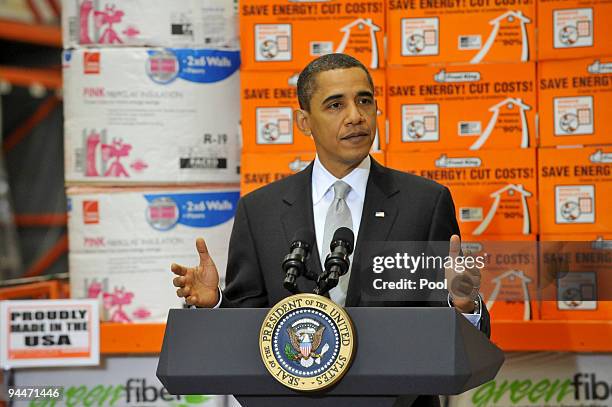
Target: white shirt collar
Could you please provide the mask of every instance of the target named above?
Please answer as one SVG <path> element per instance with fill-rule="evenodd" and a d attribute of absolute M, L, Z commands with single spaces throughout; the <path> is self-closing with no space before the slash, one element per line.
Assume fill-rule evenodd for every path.
<path fill-rule="evenodd" d="M 315 158 L 312 175 L 313 195 L 312 197 L 314 206 L 319 202 L 338 179 L 327 170 L 320 161 L 318 155 Z M 341 180 L 345 182 L 351 187 L 351 191 L 354 191 L 362 202 L 365 200 L 365 195 L 371 164 L 370 156 L 368 154 L 361 163 Z"/>

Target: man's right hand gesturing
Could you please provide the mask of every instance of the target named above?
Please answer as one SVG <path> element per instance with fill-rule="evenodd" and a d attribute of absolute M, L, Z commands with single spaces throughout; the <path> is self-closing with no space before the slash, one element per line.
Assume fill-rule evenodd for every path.
<path fill-rule="evenodd" d="M 218 289 L 219 281 L 219 275 L 216 267 L 209 253 L 204 239 L 198 238 L 196 241 L 196 246 L 200 259 L 198 267 L 186 267 L 173 263 L 171 266 L 171 271 L 178 276 L 173 279 L 173 286 L 178 287 L 177 292 L 177 297 L 184 297 L 187 304 L 205 308 L 213 308 L 219 301 L 219 293 Z"/>

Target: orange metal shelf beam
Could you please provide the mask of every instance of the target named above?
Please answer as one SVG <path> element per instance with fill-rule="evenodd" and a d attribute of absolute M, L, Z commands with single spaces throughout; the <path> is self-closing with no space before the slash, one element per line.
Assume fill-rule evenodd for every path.
<path fill-rule="evenodd" d="M 165 324 L 133 324 L 111 323 L 100 323 L 100 352 L 103 354 L 151 354 L 160 353 L 165 329 Z"/>
<path fill-rule="evenodd" d="M 0 38 L 7 40 L 30 43 L 61 48 L 62 44 L 62 36 L 60 26 L 44 25 L 30 24 L 0 19 Z"/>
<path fill-rule="evenodd" d="M 40 214 L 15 214 L 14 217 L 16 225 L 20 227 L 43 227 L 62 226 L 66 226 L 67 222 L 67 214 L 63 213 L 42 213 Z"/>
<path fill-rule="evenodd" d="M 28 87 L 36 83 L 52 89 L 62 89 L 62 80 L 61 71 L 49 69 L 40 69 L 16 67 L 0 66 L 0 79 L 5 80 L 14 85 Z"/>
<path fill-rule="evenodd" d="M 505 351 L 540 351 L 583 352 L 612 352 L 612 321 L 531 321 L 527 322 L 515 321 L 500 321 L 492 323 L 492 341 Z"/>
<path fill-rule="evenodd" d="M 528 322 L 514 321 L 498 321 L 493 323 L 492 330 L 493 334 L 492 341 L 506 351 L 553 351 L 576 352 L 612 352 L 612 321 L 532 321 Z M 165 328 L 165 324 L 132 324 L 102 323 L 100 331 L 101 337 L 101 354 L 155 354 L 160 352 Z"/>
<path fill-rule="evenodd" d="M 0 288 L 0 300 L 40 299 L 55 299 L 62 298 L 62 289 L 60 281 L 55 280 L 51 281 L 41 282 L 3 288 Z"/>

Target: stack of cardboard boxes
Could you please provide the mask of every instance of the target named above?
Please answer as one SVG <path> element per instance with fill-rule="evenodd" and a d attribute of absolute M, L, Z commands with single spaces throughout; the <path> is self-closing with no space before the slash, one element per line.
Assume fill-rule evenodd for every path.
<path fill-rule="evenodd" d="M 374 158 L 383 164 L 386 127 L 384 52 L 385 25 L 385 0 L 339 0 L 327 1 L 251 0 L 240 4 L 240 21 L 242 62 L 241 79 L 242 154 L 241 193 L 245 194 L 264 185 L 301 170 L 315 158 L 315 146 L 311 137 L 303 134 L 296 126 L 293 111 L 299 107 L 297 100 L 297 79 L 300 71 L 312 60 L 322 55 L 337 52 L 347 53 L 359 59 L 370 71 L 376 86 L 375 92 L 378 103 L 378 135 L 372 149 Z"/>
<path fill-rule="evenodd" d="M 536 9 L 534 2 L 453 1 L 388 0 L 388 39 L 387 98 L 389 126 L 388 166 L 433 179 L 449 187 L 453 196 L 465 251 L 477 255 L 488 254 L 481 290 L 495 319 L 531 319 L 538 316 L 535 288 L 537 281 L 537 260 L 535 244 L 538 231 L 536 155 L 536 92 L 535 37 Z"/>
<path fill-rule="evenodd" d="M 377 139 L 374 157 L 391 167 L 431 178 L 451 188 L 465 248 L 473 254 L 488 253 L 489 263 L 483 277 L 482 291 L 495 319 L 565 318 L 569 316 L 602 318 L 601 307 L 576 314 L 558 309 L 580 310 L 580 305 L 560 306 L 558 284 L 559 269 L 558 258 L 546 257 L 548 250 L 564 250 L 546 244 L 538 251 L 538 241 L 593 240 L 593 247 L 609 249 L 612 226 L 610 211 L 612 192 L 612 126 L 604 120 L 612 111 L 612 6 L 609 1 L 593 0 L 444 0 L 337 0 L 323 1 L 255 0 L 240 3 L 242 67 L 241 93 L 243 150 L 241 184 L 242 194 L 303 169 L 314 157 L 314 142 L 295 127 L 293 111 L 297 106 L 296 84 L 299 71 L 313 58 L 332 52 L 345 52 L 357 57 L 372 71 L 380 113 Z M 548 302 L 541 313 L 536 300 L 538 282 L 551 292 L 538 293 Z M 599 262 L 592 269 L 603 270 L 611 263 Z M 596 292 L 595 284 L 588 285 L 583 291 Z"/>
<path fill-rule="evenodd" d="M 172 261 L 187 265 L 196 264 L 195 238 L 203 235 L 220 271 L 225 271 L 228 242 L 239 193 L 239 52 L 237 48 L 237 6 L 227 0 L 126 0 L 116 3 L 86 0 L 64 0 L 63 7 L 64 52 L 63 56 L 65 136 L 65 173 L 68 199 L 69 261 L 72 298 L 97 298 L 101 301 L 102 319 L 115 322 L 163 322 L 169 309 L 183 306 L 175 293 L 169 268 Z"/>
<path fill-rule="evenodd" d="M 610 241 L 612 237 L 612 126 L 609 120 L 612 108 L 612 3 L 603 1 L 541 0 L 538 5 L 538 100 L 540 147 L 538 151 L 538 164 L 542 253 L 540 260 L 541 280 L 550 282 L 549 286 L 543 285 L 542 319 L 610 319 L 612 315 L 612 278 Z M 583 243 L 558 243 L 562 241 L 575 241 Z"/>

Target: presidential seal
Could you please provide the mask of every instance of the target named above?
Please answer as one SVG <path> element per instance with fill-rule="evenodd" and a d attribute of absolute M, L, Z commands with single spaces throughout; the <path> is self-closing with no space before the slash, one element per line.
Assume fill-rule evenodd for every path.
<path fill-rule="evenodd" d="M 289 297 L 274 305 L 268 313 L 262 325 L 259 339 L 261 356 L 265 366 L 274 378 L 287 387 L 300 391 L 315 391 L 324 389 L 339 381 L 349 368 L 355 349 L 355 336 L 351 320 L 344 309 L 326 297 L 313 294 L 298 294 Z"/>

